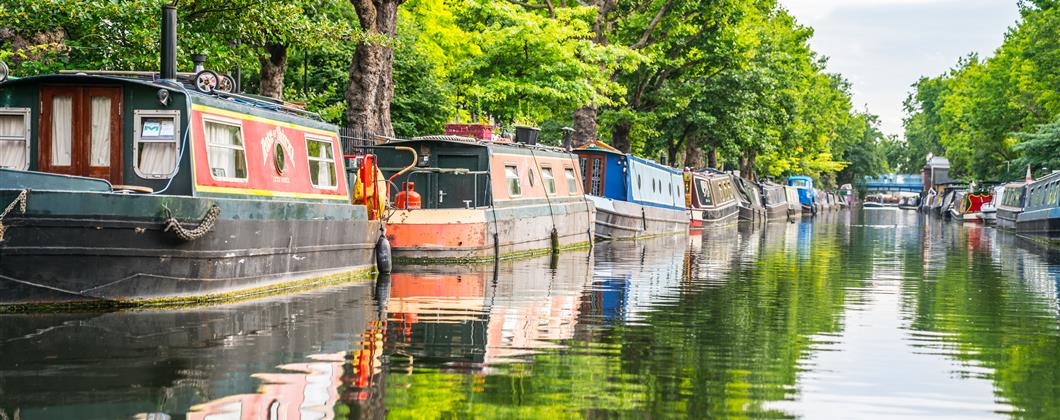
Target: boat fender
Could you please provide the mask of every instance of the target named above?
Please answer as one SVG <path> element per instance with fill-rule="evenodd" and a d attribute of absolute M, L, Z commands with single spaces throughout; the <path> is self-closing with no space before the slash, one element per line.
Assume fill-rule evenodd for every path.
<path fill-rule="evenodd" d="M 385 235 L 380 235 L 375 248 L 377 270 L 381 273 L 391 273 L 393 266 L 391 248 L 388 240 Z"/>

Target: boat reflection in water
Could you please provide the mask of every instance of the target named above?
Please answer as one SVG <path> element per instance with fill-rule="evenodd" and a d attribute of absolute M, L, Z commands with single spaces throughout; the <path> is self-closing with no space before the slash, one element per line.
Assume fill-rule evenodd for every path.
<path fill-rule="evenodd" d="M 192 411 L 188 418 L 268 418 L 268 412 L 285 413 L 286 418 L 326 418 L 316 414 L 333 411 L 327 408 L 343 397 L 336 390 L 356 383 L 356 363 L 364 362 L 364 349 L 371 350 L 378 311 L 371 284 L 357 283 L 293 295 L 262 299 L 236 304 L 168 311 L 135 311 L 0 315 L 0 408 L 9 415 L 18 409 L 22 419 L 55 418 L 99 419 L 127 418 L 139 412 L 143 418 L 164 418 Z"/>
<path fill-rule="evenodd" d="M 446 266 L 421 267 L 413 272 L 394 273 L 388 302 L 387 353 L 421 366 L 443 367 L 447 369 L 487 369 L 491 364 L 518 361 L 540 349 L 559 347 L 558 341 L 572 338 L 580 309 L 580 298 L 591 279 L 592 256 L 587 252 L 571 252 L 547 258 L 474 267 Z"/>

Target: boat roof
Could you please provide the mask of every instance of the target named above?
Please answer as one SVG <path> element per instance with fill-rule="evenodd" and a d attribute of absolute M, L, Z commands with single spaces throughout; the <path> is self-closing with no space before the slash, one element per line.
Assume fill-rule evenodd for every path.
<path fill-rule="evenodd" d="M 791 180 L 807 180 L 812 181 L 812 178 L 808 176 L 802 175 L 797 175 L 795 176 L 790 176 L 786 179 Z"/>
<path fill-rule="evenodd" d="M 430 135 L 414 137 L 410 139 L 390 138 L 384 145 L 399 145 L 411 143 L 430 142 L 444 143 L 458 145 L 487 148 L 498 147 L 507 147 L 538 150 L 565 153 L 569 152 L 565 149 L 558 147 L 539 144 L 531 145 L 526 144 L 509 140 L 483 140 L 471 137 L 451 135 Z"/>
<path fill-rule="evenodd" d="M 217 92 L 206 93 L 198 90 L 192 85 L 176 80 L 166 80 L 158 79 L 156 74 L 145 72 L 119 72 L 115 73 L 97 72 L 77 72 L 72 71 L 63 73 L 38 75 L 18 78 L 12 78 L 0 83 L 0 87 L 35 84 L 81 82 L 105 82 L 136 84 L 155 89 L 165 89 L 173 93 L 184 94 L 190 98 L 205 100 L 213 99 L 217 101 L 215 105 L 239 107 L 245 110 L 253 109 L 312 121 L 317 123 L 327 125 L 329 129 L 336 130 L 335 126 L 325 122 L 318 114 L 295 107 L 281 100 L 248 94 Z"/>
<path fill-rule="evenodd" d="M 586 144 L 575 149 L 577 151 L 593 151 L 609 153 L 623 155 L 624 153 L 617 149 L 601 141 L 597 140 Z"/>

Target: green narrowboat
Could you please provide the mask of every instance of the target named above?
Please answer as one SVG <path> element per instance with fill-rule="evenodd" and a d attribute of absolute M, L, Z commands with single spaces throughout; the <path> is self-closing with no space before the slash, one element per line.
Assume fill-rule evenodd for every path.
<path fill-rule="evenodd" d="M 159 73 L 131 73 L 77 72 L 11 79 L 0 84 L 0 305 L 89 303 L 134 304 L 199 302 L 268 292 L 367 273 L 374 268 L 374 250 L 382 231 L 379 220 L 371 220 L 366 205 L 352 204 L 337 128 L 308 113 L 279 102 L 215 90 L 218 76 L 207 71 L 195 75 L 193 82 L 175 72 L 175 8 L 163 8 L 162 68 Z"/>
<path fill-rule="evenodd" d="M 387 237 L 391 246 L 395 263 L 475 262 L 524 256 L 589 246 L 593 237 L 595 210 L 583 192 L 577 156 L 565 150 L 541 145 L 518 136 L 516 141 L 492 138 L 492 134 L 478 129 L 483 138 L 449 135 L 422 137 L 410 140 L 393 140 L 375 148 L 381 169 L 390 182 L 390 197 L 395 204 L 386 214 Z M 466 134 L 462 131 L 448 127 L 447 133 Z"/>

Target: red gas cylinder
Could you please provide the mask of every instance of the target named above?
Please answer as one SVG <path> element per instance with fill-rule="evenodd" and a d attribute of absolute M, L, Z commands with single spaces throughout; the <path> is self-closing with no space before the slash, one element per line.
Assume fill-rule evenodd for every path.
<path fill-rule="evenodd" d="M 400 193 L 399 191 L 395 198 L 395 207 L 398 209 L 421 209 L 421 197 L 414 189 L 414 182 L 403 182 Z"/>

